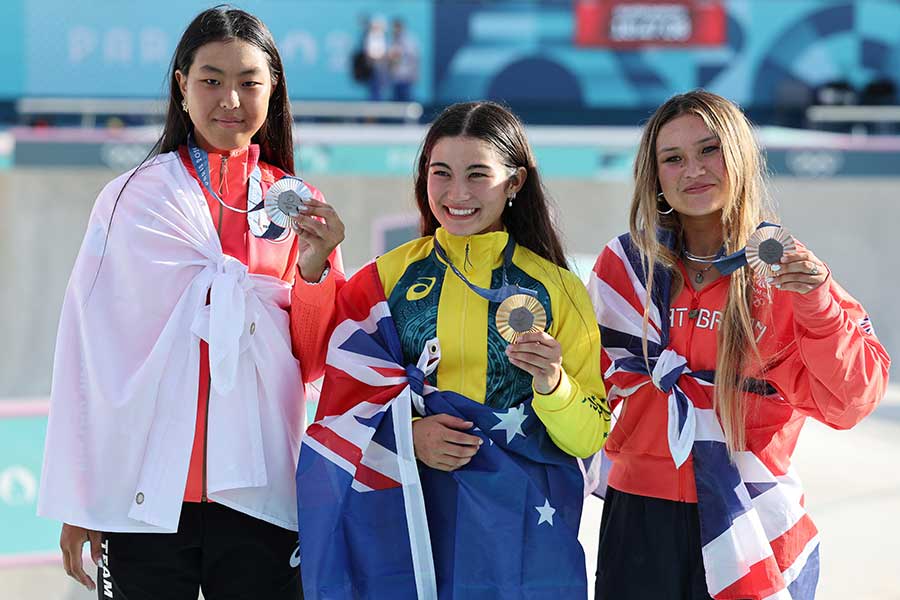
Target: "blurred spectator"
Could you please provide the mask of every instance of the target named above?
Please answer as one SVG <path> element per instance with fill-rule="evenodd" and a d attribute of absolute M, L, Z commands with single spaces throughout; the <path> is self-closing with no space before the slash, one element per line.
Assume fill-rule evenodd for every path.
<path fill-rule="evenodd" d="M 815 95 L 817 105 L 832 106 L 850 106 L 858 104 L 858 96 L 856 91 L 850 83 L 844 80 L 833 80 L 826 83 L 817 88 Z M 816 128 L 826 131 L 848 133 L 854 130 L 857 125 L 849 121 L 821 122 Z"/>
<path fill-rule="evenodd" d="M 360 17 L 361 33 L 358 44 L 351 58 L 351 73 L 354 80 L 359 83 L 367 85 L 372 73 L 372 66 L 369 61 L 365 48 L 366 42 L 366 38 L 369 29 L 370 21 L 369 17 L 364 15 Z"/>
<path fill-rule="evenodd" d="M 892 105 L 896 104 L 896 85 L 890 78 L 880 78 L 872 81 L 864 87 L 861 94 L 860 103 L 864 105 Z"/>
<path fill-rule="evenodd" d="M 386 99 L 387 89 L 389 81 L 389 73 L 388 44 L 386 32 L 386 21 L 383 17 L 377 16 L 369 21 L 363 44 L 363 49 L 368 63 L 372 71 L 368 79 L 369 99 L 373 101 L 380 101 Z"/>
<path fill-rule="evenodd" d="M 896 89 L 895 83 L 889 78 L 883 77 L 869 82 L 863 89 L 860 96 L 860 104 L 870 106 L 891 106 L 897 104 Z M 896 133 L 897 129 L 897 123 L 892 121 L 878 121 L 869 125 L 869 132 L 885 135 L 891 135 Z"/>
<path fill-rule="evenodd" d="M 419 54 L 418 48 L 415 42 L 408 33 L 402 19 L 393 19 L 392 28 L 392 40 L 388 52 L 391 82 L 393 87 L 393 97 L 394 101 L 409 102 L 412 98 L 412 88 L 418 78 Z"/>
<path fill-rule="evenodd" d="M 821 105 L 853 105 L 857 104 L 857 94 L 855 90 L 847 81 L 841 80 L 834 80 L 826 83 L 819 87 L 816 94 L 817 103 Z"/>

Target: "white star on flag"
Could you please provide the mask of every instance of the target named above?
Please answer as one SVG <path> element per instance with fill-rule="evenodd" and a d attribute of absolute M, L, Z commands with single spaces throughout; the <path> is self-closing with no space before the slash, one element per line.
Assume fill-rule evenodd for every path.
<path fill-rule="evenodd" d="M 549 499 L 545 499 L 545 502 L 543 506 L 536 506 L 534 507 L 538 512 L 540 516 L 539 518 L 538 525 L 545 523 L 549 523 L 550 526 L 553 526 L 553 516 L 557 510 L 551 506 L 549 502 Z"/>
<path fill-rule="evenodd" d="M 472 429 L 474 433 L 479 434 L 479 437 L 483 435 L 485 440 L 489 441 L 490 445 L 494 445 L 493 439 L 488 436 L 484 431 L 479 428 L 476 427 Z"/>
<path fill-rule="evenodd" d="M 507 438 L 507 443 L 510 443 L 516 434 L 524 436 L 521 426 L 528 417 L 525 413 L 525 406 L 521 404 L 516 407 L 510 408 L 506 413 L 493 413 L 501 421 L 490 430 L 505 430 Z"/>

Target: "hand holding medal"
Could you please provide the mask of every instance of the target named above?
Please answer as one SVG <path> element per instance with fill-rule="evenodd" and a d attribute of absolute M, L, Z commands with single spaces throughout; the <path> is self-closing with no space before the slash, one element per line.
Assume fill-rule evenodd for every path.
<path fill-rule="evenodd" d="M 771 275 L 766 277 L 766 283 L 780 290 L 806 294 L 816 289 L 828 278 L 829 272 L 823 262 L 819 259 L 801 243 L 795 240 L 795 246 L 793 250 L 784 254 L 777 264 L 772 264 L 769 268 Z"/>
<path fill-rule="evenodd" d="M 518 335 L 515 342 L 511 343 L 505 350 L 511 364 L 531 374 L 533 378 L 533 387 L 536 392 L 542 394 L 548 394 L 552 392 L 558 387 L 562 374 L 562 350 L 558 341 L 544 331 L 532 331 Z"/>
<path fill-rule="evenodd" d="M 297 262 L 302 278 L 310 282 L 318 282 L 326 267 L 329 257 L 344 238 L 344 225 L 334 208 L 325 202 L 315 199 L 313 192 L 301 179 L 293 177 L 285 177 L 273 184 L 267 192 L 264 203 L 264 208 L 271 222 L 283 227 L 289 226 L 299 238 Z"/>
<path fill-rule="evenodd" d="M 708 260 L 701 256 L 696 261 L 716 266 L 722 275 L 728 275 L 746 264 L 751 267 L 759 277 L 763 278 L 766 284 L 783 290 L 805 294 L 815 289 L 827 279 L 828 271 L 824 264 L 782 227 L 768 223 L 762 223 L 750 237 L 745 248 L 730 255 Z"/>

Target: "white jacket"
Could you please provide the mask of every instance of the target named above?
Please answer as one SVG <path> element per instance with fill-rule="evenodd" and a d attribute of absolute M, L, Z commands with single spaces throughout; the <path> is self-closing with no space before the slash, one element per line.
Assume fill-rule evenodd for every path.
<path fill-rule="evenodd" d="M 124 188 L 109 226 L 114 204 L 130 172 L 110 182 L 98 197 L 65 296 L 56 345 L 50 412 L 37 514 L 90 529 L 111 532 L 173 532 L 177 530 L 195 430 L 201 338 L 209 343 L 211 386 L 208 411 L 207 488 L 211 500 L 285 528 L 297 530 L 295 474 L 300 438 L 305 426 L 305 398 L 298 364 L 292 355 L 289 328 L 290 285 L 271 276 L 248 274 L 246 265 L 223 253 L 203 193 L 175 153 L 167 153 L 139 169 Z"/>

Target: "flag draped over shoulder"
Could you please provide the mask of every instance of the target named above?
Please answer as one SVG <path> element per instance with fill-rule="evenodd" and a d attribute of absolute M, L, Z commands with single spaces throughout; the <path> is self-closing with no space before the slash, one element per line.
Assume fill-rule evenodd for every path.
<path fill-rule="evenodd" d="M 644 385 L 654 385 L 662 401 L 668 403 L 668 442 L 673 459 L 678 467 L 691 456 L 694 462 L 703 557 L 708 590 L 715 599 L 813 600 L 819 569 L 817 530 L 803 507 L 803 491 L 793 470 L 774 474 L 753 452 L 738 452 L 730 461 L 723 432 L 712 404 L 714 372 L 691 370 L 685 358 L 669 348 L 669 305 L 672 277 L 664 268 L 655 271 L 653 304 L 650 309 L 647 337 L 648 361 L 643 356 L 642 337 L 646 279 L 642 260 L 628 233 L 610 242 L 605 251 L 612 254 L 600 278 L 596 266 L 588 287 L 596 308 L 605 352 L 611 363 L 604 376 L 609 385 L 609 401 L 629 395 Z"/>
<path fill-rule="evenodd" d="M 429 340 L 416 365 L 404 365 L 400 342 L 374 263 L 369 264 L 345 285 L 339 299 L 337 326 L 329 344 L 325 379 L 316 422 L 309 427 L 301 449 L 297 478 L 301 565 L 304 591 L 308 598 L 535 599 L 585 598 L 587 593 L 583 552 L 577 538 L 582 506 L 583 479 L 577 461 L 557 448 L 531 408 L 531 398 L 509 409 L 495 410 L 455 393 L 439 391 L 425 383 L 441 359 L 438 339 Z M 413 452 L 412 423 L 414 405 L 421 415 L 450 414 L 475 423 L 471 432 L 485 441 L 470 463 L 451 474 L 417 465 Z"/>

